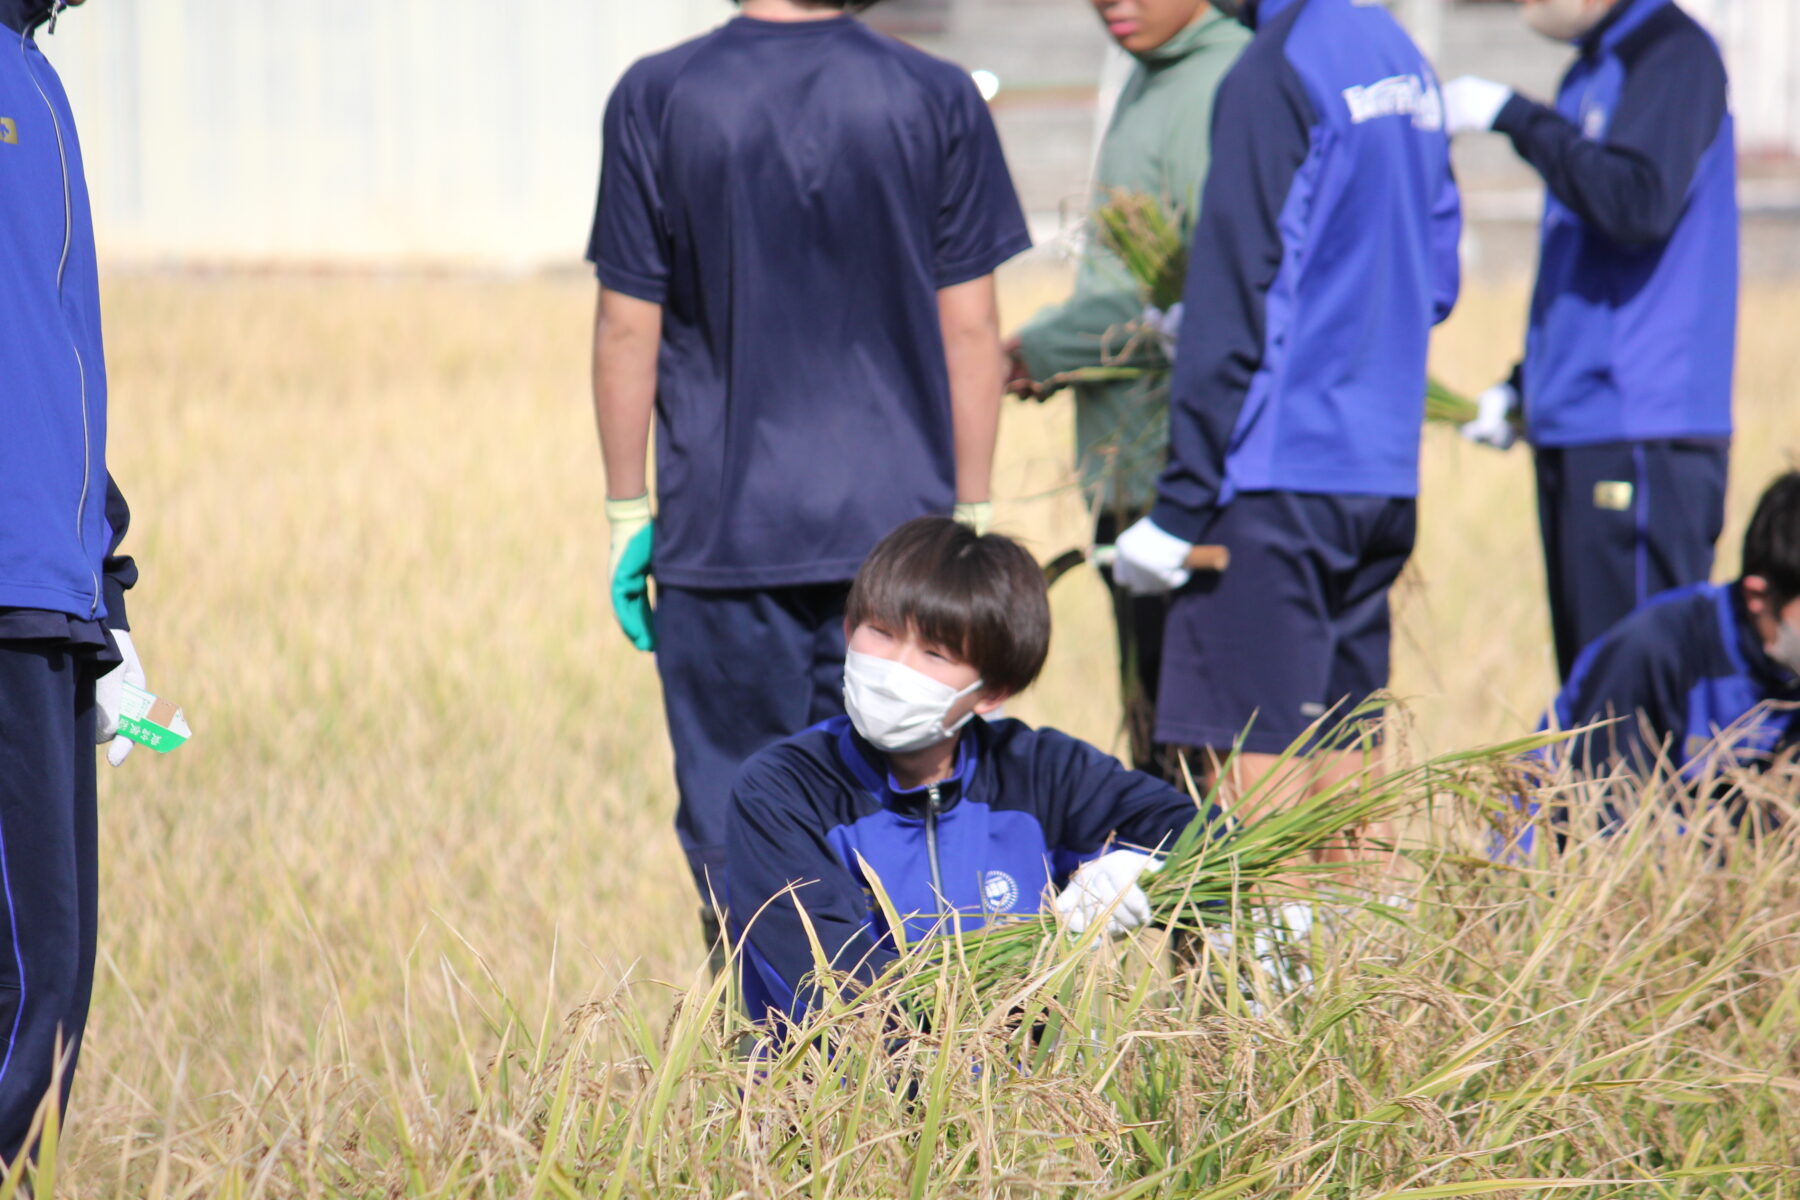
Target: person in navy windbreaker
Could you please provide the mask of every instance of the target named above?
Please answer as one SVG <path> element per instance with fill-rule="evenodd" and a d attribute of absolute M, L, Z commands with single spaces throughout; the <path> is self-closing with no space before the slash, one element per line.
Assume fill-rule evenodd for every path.
<path fill-rule="evenodd" d="M 1137 879 L 1156 864 L 1149 851 L 1172 844 L 1200 815 L 1191 797 L 1077 739 L 996 716 L 1000 703 L 1032 683 L 1047 655 L 1051 620 L 1042 572 L 1027 552 L 1004 536 L 982 535 L 945 517 L 911 520 L 881 542 L 858 574 L 847 604 L 846 711 L 752 757 L 733 790 L 728 847 L 729 908 L 748 1010 L 756 1020 L 796 1020 L 816 1000 L 814 938 L 834 969 L 866 986 L 908 945 L 956 926 L 970 931 L 1000 916 L 1039 911 L 1046 888 L 1063 884 L 1054 905 L 1075 932 L 1104 916 L 1114 932 L 1145 923 L 1150 915 Z M 891 929 L 874 894 L 878 885 L 906 928 Z M 1144 849 L 1107 848 L 1114 839 Z M 1216 808 L 1207 818 L 1224 830 Z"/>
<path fill-rule="evenodd" d="M 1439 85 L 1431 66 L 1386 9 L 1349 0 L 1246 0 L 1227 4 L 1256 34 L 1218 90 L 1212 125 L 1212 157 L 1192 249 L 1170 401 L 1171 455 L 1151 514 L 1118 539 L 1118 577 L 1137 592 L 1176 589 L 1164 649 L 1158 741 L 1223 751 L 1242 739 L 1245 773 L 1253 778 L 1333 708 L 1344 712 L 1386 686 L 1389 664 L 1389 592 L 1412 550 L 1429 333 L 1451 310 L 1459 289 L 1460 202 L 1450 165 Z M 1224 544 L 1233 555 L 1227 572 L 1190 581 L 1183 562 L 1194 543 Z"/>
<path fill-rule="evenodd" d="M 1445 88 L 1452 132 L 1492 128 L 1507 135 L 1547 184 L 1540 262 L 1523 362 L 1510 381 L 1484 394 L 1482 418 L 1464 430 L 1473 439 L 1506 448 L 1519 414 L 1536 453 L 1541 525 L 1559 670 L 1567 680 L 1581 649 L 1653 594 L 1708 579 L 1724 513 L 1739 272 L 1735 147 L 1724 63 L 1711 37 L 1671 0 L 1526 0 L 1525 19 L 1541 32 L 1575 43 L 1579 51 L 1551 108 L 1478 77 L 1458 79 Z"/>
<path fill-rule="evenodd" d="M 106 468 L 107 395 L 95 251 L 81 158 L 68 99 L 34 37 L 64 6 L 61 0 L 0 0 L 0 297 L 0 1040 L 0 1154 L 8 1162 L 36 1148 L 27 1144 L 29 1126 L 51 1086 L 59 1047 L 67 1054 L 59 1102 L 66 1104 L 88 1006 L 96 948 L 96 743 L 113 741 L 108 760 L 121 765 L 133 743 L 115 736 L 122 683 L 145 682 L 126 625 L 123 592 L 137 580 L 133 560 L 117 553 L 130 516 Z"/>

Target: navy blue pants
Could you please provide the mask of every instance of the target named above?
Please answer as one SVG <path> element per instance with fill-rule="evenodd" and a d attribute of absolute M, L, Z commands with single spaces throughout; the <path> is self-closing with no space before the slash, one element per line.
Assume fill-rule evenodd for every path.
<path fill-rule="evenodd" d="M 23 1150 L 31 1120 L 50 1088 L 60 1038 L 68 1053 L 61 1102 L 66 1105 L 91 994 L 96 948 L 97 862 L 94 678 L 92 660 L 53 644 L 0 642 L 0 1047 L 0 1153 L 10 1162 Z"/>
<path fill-rule="evenodd" d="M 1661 440 L 1536 449 L 1540 519 L 1553 632 L 1560 675 L 1566 684 L 1580 651 L 1653 595 L 1709 579 L 1723 519 L 1730 444 L 1717 440 Z"/>
<path fill-rule="evenodd" d="M 846 642 L 843 626 L 848 582 L 775 589 L 705 590 L 659 587 L 657 595 L 658 667 L 674 756 L 679 797 L 676 831 L 703 901 L 725 896 L 725 838 L 731 791 L 744 761 L 763 748 L 843 711 L 842 687 Z"/>
<path fill-rule="evenodd" d="M 1389 593 L 1411 553 L 1416 535 L 1416 504 L 1412 499 L 1357 495 L 1260 492 L 1241 494 L 1222 510 L 1200 541 L 1230 548 L 1232 565 L 1222 574 L 1200 574 L 1175 595 L 1167 620 L 1156 724 L 1159 743 L 1228 751 L 1242 735 L 1245 752 L 1282 753 L 1327 714 L 1343 715 L 1388 685 L 1391 632 Z"/>

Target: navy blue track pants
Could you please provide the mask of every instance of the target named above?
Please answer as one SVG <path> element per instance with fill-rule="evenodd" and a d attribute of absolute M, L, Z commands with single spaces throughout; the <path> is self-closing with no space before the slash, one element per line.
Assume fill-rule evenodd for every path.
<path fill-rule="evenodd" d="M 1540 516 L 1553 632 L 1560 676 L 1566 684 L 1580 651 L 1651 597 L 1674 588 L 1708 580 L 1713 565 L 1715 544 L 1723 525 L 1730 444 L 1710 439 L 1623 442 L 1574 447 L 1546 447 L 1535 450 Z"/>
<path fill-rule="evenodd" d="M 23 1149 L 32 1119 L 51 1086 L 59 1041 L 67 1051 L 61 1102 L 66 1105 L 92 988 L 96 946 L 97 860 L 94 678 L 91 660 L 50 644 L 0 642 L 0 1153 L 10 1163 Z"/>
<path fill-rule="evenodd" d="M 725 896 L 725 839 L 731 792 L 744 762 L 763 748 L 844 711 L 842 693 L 845 648 L 844 621 L 848 582 L 769 589 L 705 590 L 660 586 L 657 592 L 658 667 L 675 763 L 679 800 L 676 829 L 702 899 Z"/>

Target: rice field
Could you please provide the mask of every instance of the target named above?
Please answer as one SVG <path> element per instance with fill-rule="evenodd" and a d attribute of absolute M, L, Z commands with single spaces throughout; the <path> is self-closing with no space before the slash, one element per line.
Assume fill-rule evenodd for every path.
<path fill-rule="evenodd" d="M 1522 871 L 1478 866 L 1479 801 L 1419 788 L 1417 902 L 1396 920 L 1353 910 L 1313 947 L 1313 987 L 1289 995 L 1244 942 L 1176 971 L 1151 939 L 1086 955 L 1058 949 L 1007 990 L 1005 1005 L 956 969 L 933 984 L 929 1035 L 889 1054 L 888 1012 L 848 1004 L 821 1016 L 830 1038 L 757 1065 L 742 1061 L 728 996 L 707 987 L 690 886 L 670 829 L 673 786 L 653 666 L 614 631 L 605 599 L 603 489 L 584 379 L 592 284 L 581 279 L 141 275 L 108 285 L 113 467 L 135 509 L 131 546 L 145 572 L 131 611 L 152 688 L 184 705 L 197 735 L 178 755 L 104 773 L 100 984 L 54 1186 L 69 1197 L 1010 1196 L 1424 1197 L 1467 1195 L 1800 1196 L 1800 839 L 1788 832 L 1719 860 L 1644 819 L 1628 837 Z M 1527 732 L 1553 687 L 1528 463 L 1428 430 L 1420 554 L 1400 596 L 1395 685 L 1412 760 Z M 1761 484 L 1799 449 L 1800 288 L 1765 285 L 1746 292 L 1735 477 L 1721 572 Z M 1079 501 L 1068 485 L 1072 413 L 1065 399 L 1006 411 L 998 522 L 1047 557 L 1084 537 Z M 1013 714 L 1116 745 L 1110 639 L 1100 585 L 1078 574 L 1057 585 L 1051 667 Z M 1475 290 L 1435 342 L 1434 372 L 1471 391 L 1504 374 L 1521 340 L 1523 288 Z M 1057 293 L 1063 277 L 1039 269 L 1007 281 L 1010 323 Z"/>

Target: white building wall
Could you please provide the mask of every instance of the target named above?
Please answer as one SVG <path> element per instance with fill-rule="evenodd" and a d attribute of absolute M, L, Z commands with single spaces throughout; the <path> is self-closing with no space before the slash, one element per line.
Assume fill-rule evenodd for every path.
<path fill-rule="evenodd" d="M 596 182 L 600 116 L 611 85 L 631 60 L 713 26 L 731 12 L 723 0 L 110 0 L 63 15 L 55 35 L 41 39 L 70 91 L 81 130 L 102 253 L 127 260 L 382 261 L 430 260 L 506 267 L 579 261 L 585 244 Z"/>
<path fill-rule="evenodd" d="M 1686 8 L 1712 31 L 1721 44 L 1732 78 L 1733 103 L 1740 149 L 1754 153 L 1800 153 L 1800 0 L 1679 0 Z"/>

